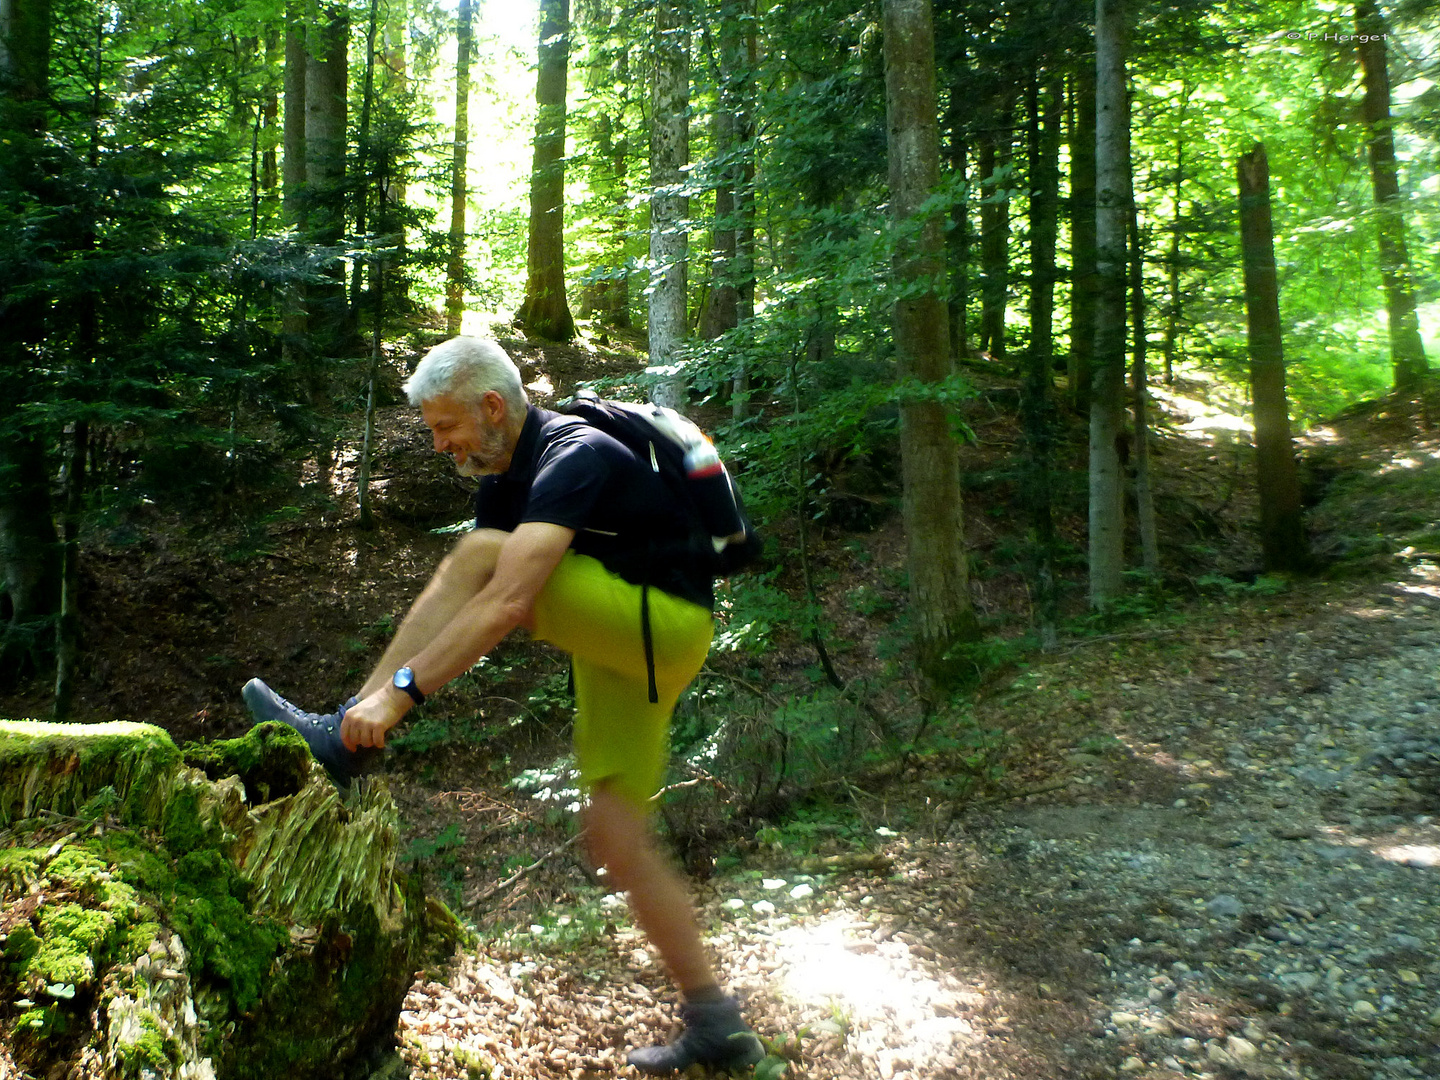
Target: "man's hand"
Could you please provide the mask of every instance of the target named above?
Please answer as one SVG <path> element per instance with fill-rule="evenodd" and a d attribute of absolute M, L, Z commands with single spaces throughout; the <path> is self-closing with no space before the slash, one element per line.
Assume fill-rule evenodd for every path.
<path fill-rule="evenodd" d="M 396 726 L 414 704 L 409 695 L 391 685 L 387 685 L 346 710 L 341 727 L 342 742 L 352 752 L 363 747 L 384 748 L 386 733 Z"/>

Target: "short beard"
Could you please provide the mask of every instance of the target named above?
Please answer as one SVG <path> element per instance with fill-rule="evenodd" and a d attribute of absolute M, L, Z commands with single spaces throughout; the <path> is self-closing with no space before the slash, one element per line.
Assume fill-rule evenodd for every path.
<path fill-rule="evenodd" d="M 494 463 L 501 460 L 505 447 L 505 437 L 501 431 L 487 430 L 481 434 L 479 447 L 476 454 L 467 455 L 465 462 L 455 464 L 457 471 L 463 477 L 477 477 L 502 474 L 506 470 L 498 467 Z"/>

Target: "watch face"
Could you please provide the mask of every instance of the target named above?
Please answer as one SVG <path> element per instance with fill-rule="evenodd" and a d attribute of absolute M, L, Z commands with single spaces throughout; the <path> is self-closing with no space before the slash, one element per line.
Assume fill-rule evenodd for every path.
<path fill-rule="evenodd" d="M 405 689 L 414 685 L 414 676 L 412 670 L 408 667 L 403 667 L 394 674 L 393 683 L 398 688 Z"/>

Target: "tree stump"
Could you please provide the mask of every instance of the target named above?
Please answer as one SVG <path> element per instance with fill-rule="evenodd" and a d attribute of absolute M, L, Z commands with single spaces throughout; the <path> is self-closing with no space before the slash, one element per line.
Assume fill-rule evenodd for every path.
<path fill-rule="evenodd" d="M 459 927 L 442 905 L 427 902 L 417 883 L 397 868 L 398 814 L 383 780 L 363 779 L 342 799 L 296 733 L 282 724 L 261 724 L 241 739 L 177 748 L 161 728 L 129 722 L 79 725 L 0 720 L 0 1025 L 17 1063 L 38 1077 L 252 1080 L 366 1075 L 389 1048 L 402 1001 L 428 938 L 454 945 Z"/>

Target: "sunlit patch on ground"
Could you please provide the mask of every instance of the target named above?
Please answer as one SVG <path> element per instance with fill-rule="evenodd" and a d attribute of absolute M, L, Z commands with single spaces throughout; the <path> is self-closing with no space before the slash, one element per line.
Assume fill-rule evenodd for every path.
<path fill-rule="evenodd" d="M 846 1050 L 874 1059 L 883 1077 L 911 1071 L 918 1076 L 932 1075 L 938 1062 L 949 1062 L 960 1048 L 983 1037 L 961 1013 L 983 1001 L 983 994 L 976 988 L 920 965 L 907 944 L 897 940 L 873 941 L 873 927 L 841 914 L 787 927 L 772 938 L 780 993 L 808 1010 L 828 1011 L 830 1023 L 844 1030 Z"/>

